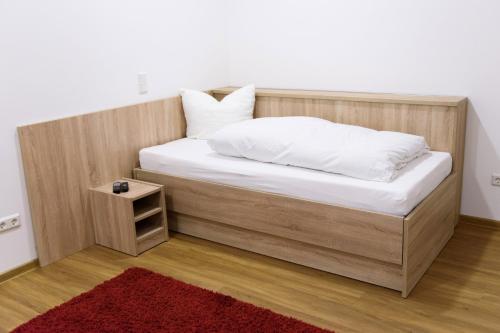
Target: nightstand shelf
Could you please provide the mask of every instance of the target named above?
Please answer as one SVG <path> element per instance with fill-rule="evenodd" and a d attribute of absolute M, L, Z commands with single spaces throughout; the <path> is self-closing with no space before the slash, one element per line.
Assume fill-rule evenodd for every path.
<path fill-rule="evenodd" d="M 154 215 L 152 215 L 140 221 L 135 223 L 135 227 L 137 239 L 141 238 L 148 234 L 152 231 L 156 231 L 160 229 L 163 229 L 163 216 L 161 212 Z"/>
<path fill-rule="evenodd" d="M 129 192 L 118 194 L 112 193 L 112 183 L 90 189 L 93 218 L 96 240 L 98 244 L 135 256 L 163 242 L 168 240 L 168 229 L 165 202 L 164 186 L 128 179 L 117 181 L 129 181 Z"/>
<path fill-rule="evenodd" d="M 144 219 L 154 215 L 162 212 L 162 208 L 160 207 L 156 207 L 154 208 L 150 208 L 138 211 L 134 210 L 134 219 L 136 223 Z"/>
<path fill-rule="evenodd" d="M 149 228 L 149 230 L 147 229 L 143 230 L 143 231 L 140 236 L 138 234 L 137 241 L 140 242 L 141 242 L 148 239 L 157 234 L 163 232 L 163 229 L 161 228 Z"/>
<path fill-rule="evenodd" d="M 159 192 L 154 192 L 145 196 L 138 198 L 133 201 L 133 207 L 135 216 L 138 216 L 153 209 L 158 208 L 162 208 L 160 207 L 161 203 L 161 199 L 160 197 L 161 195 L 160 190 L 157 191 Z"/>

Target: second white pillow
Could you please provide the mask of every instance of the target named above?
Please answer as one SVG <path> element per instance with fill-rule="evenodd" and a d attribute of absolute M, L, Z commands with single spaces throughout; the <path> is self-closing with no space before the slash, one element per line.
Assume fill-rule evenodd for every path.
<path fill-rule="evenodd" d="M 206 139 L 213 133 L 227 125 L 253 118 L 253 114 L 255 99 L 255 85 L 248 85 L 233 92 L 225 97 L 219 102 L 213 97 L 201 91 L 182 89 L 181 92 L 183 107 L 187 125 L 187 138 Z"/>

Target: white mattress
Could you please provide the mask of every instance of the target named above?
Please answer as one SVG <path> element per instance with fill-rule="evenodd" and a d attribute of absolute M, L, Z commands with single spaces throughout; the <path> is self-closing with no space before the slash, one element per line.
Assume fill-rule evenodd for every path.
<path fill-rule="evenodd" d="M 275 193 L 324 203 L 400 216 L 405 216 L 441 183 L 451 171 L 452 161 L 450 154 L 442 152 L 431 152 L 415 160 L 406 166 L 395 180 L 389 183 L 363 180 L 340 175 L 297 167 L 265 163 L 242 158 L 223 156 L 212 151 L 205 140 L 199 140 L 186 138 L 143 149 L 139 153 L 141 168 L 171 175 Z"/>

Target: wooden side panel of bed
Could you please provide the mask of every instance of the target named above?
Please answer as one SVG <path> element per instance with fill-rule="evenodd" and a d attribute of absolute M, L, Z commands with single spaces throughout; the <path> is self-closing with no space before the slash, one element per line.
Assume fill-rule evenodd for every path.
<path fill-rule="evenodd" d="M 246 250 L 329 272 L 400 291 L 402 287 L 402 278 L 401 265 L 392 264 L 322 247 L 284 238 L 279 236 L 267 234 L 182 214 L 171 212 L 169 216 L 169 226 L 172 230 Z"/>
<path fill-rule="evenodd" d="M 456 192 L 458 188 L 458 178 L 456 173 L 450 176 L 414 210 L 405 218 L 404 227 L 403 268 L 403 287 L 402 294 L 406 298 L 446 244 L 453 234 L 454 230 L 454 222 L 457 217 L 456 203 Z"/>
<path fill-rule="evenodd" d="M 173 97 L 168 99 L 72 117 L 19 127 L 18 131 L 37 249 L 40 264 L 43 266 L 89 246 L 95 244 L 88 189 L 122 177 L 131 177 L 132 169 L 138 166 L 138 151 L 142 148 L 180 138 L 185 136 L 185 122 L 180 97 Z"/>
<path fill-rule="evenodd" d="M 256 191 L 225 185 L 177 177 L 136 169 L 134 173 L 136 178 L 144 181 L 166 185 L 167 205 L 169 211 L 220 223 L 229 226 L 241 228 L 271 235 L 278 235 L 284 238 L 356 255 L 402 265 L 402 248 L 403 218 L 399 217 L 324 204 L 280 195 Z"/>

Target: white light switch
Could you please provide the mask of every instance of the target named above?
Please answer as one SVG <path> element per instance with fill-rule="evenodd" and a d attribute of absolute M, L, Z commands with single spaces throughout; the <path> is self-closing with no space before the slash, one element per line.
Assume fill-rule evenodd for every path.
<path fill-rule="evenodd" d="M 143 72 L 141 72 L 137 74 L 138 90 L 139 94 L 144 94 L 148 93 L 148 86 L 147 77 L 147 73 Z"/>

